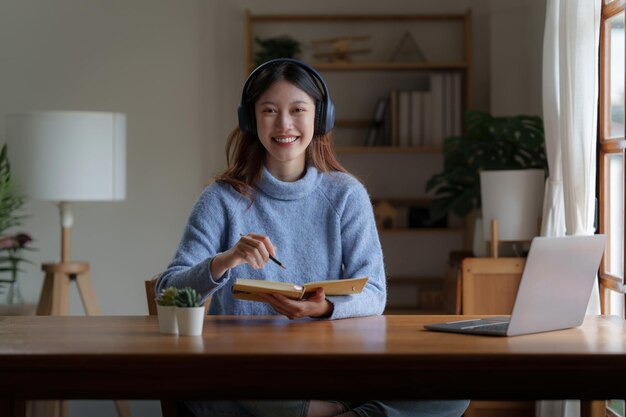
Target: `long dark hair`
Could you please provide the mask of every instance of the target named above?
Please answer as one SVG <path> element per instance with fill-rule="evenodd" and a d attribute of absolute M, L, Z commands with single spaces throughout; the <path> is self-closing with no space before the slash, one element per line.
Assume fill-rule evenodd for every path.
<path fill-rule="evenodd" d="M 226 147 L 227 169 L 215 178 L 217 182 L 228 184 L 240 193 L 254 201 L 254 191 L 253 184 L 260 178 L 266 157 L 266 151 L 256 134 L 252 135 L 243 131 L 237 126 L 229 135 Z M 316 110 L 324 98 L 322 91 L 316 82 L 308 72 L 299 65 L 289 62 L 281 62 L 263 69 L 249 84 L 243 95 L 242 105 L 247 107 L 248 115 L 254 118 L 254 105 L 260 96 L 275 82 L 285 80 L 305 92 L 315 100 Z M 312 165 L 322 172 L 336 171 L 343 172 L 348 172 L 336 159 L 333 148 L 332 132 L 319 135 L 315 135 L 306 150 L 306 163 Z"/>

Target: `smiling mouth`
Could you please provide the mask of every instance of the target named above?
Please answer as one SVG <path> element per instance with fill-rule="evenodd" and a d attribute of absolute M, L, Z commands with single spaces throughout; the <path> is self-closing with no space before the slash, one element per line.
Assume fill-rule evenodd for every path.
<path fill-rule="evenodd" d="M 281 144 L 287 144 L 295 142 L 298 138 L 297 136 L 291 136 L 289 137 L 273 137 L 272 139 L 277 142 Z"/>

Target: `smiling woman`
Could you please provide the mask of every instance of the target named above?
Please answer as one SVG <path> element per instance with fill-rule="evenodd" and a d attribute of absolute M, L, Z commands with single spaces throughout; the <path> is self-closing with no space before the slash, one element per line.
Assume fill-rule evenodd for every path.
<path fill-rule="evenodd" d="M 315 70 L 302 62 L 291 59 L 278 59 L 266 63 L 252 72 L 245 84 L 238 112 L 239 124 L 230 136 L 227 147 L 228 169 L 200 195 L 193 209 L 177 252 L 159 281 L 159 288 L 192 286 L 205 297 L 212 295 L 209 315 L 281 315 L 291 319 L 337 319 L 383 314 L 386 297 L 386 283 L 381 249 L 369 196 L 364 186 L 338 163 L 333 153 L 331 131 L 334 124 L 334 107 L 324 81 Z M 304 400 L 286 401 L 188 402 L 188 406 L 198 416 L 207 417 L 227 414 L 244 417 L 382 417 L 419 415 L 459 417 L 467 407 L 468 401 L 366 401 L 356 402 Z M 315 281 L 369 277 L 361 293 L 346 295 L 328 295 L 321 286 L 305 299 L 294 300 L 275 292 L 253 301 L 233 297 L 234 278 L 245 278 L 289 283 L 302 286 Z M 278 256 L 288 267 L 281 268 L 269 260 Z"/>

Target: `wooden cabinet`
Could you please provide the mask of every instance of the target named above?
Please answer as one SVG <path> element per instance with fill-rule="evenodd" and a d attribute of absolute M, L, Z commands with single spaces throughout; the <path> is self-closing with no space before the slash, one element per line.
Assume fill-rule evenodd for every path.
<path fill-rule="evenodd" d="M 336 107 L 335 146 L 341 163 L 367 186 L 374 203 L 385 201 L 397 210 L 397 221 L 387 223 L 394 227 L 379 229 L 389 281 L 389 299 L 387 313 L 444 313 L 444 279 L 449 252 L 468 247 L 466 228 L 461 219 L 448 219 L 448 225 L 429 227 L 419 220 L 431 201 L 425 190 L 427 180 L 443 168 L 442 147 L 444 137 L 461 133 L 461 118 L 471 101 L 471 11 L 461 14 L 405 15 L 256 15 L 246 12 L 245 39 L 245 55 L 248 74 L 255 66 L 255 55 L 259 49 L 258 39 L 268 39 L 286 35 L 300 43 L 303 52 L 297 57 L 313 66 L 324 76 Z M 332 55 L 339 39 L 344 50 L 361 52 L 344 56 Z M 331 60 L 325 59 L 328 55 L 320 54 L 319 44 L 329 44 Z M 386 101 L 382 118 L 377 109 L 382 101 Z M 374 128 L 379 130 L 374 138 Z"/>
<path fill-rule="evenodd" d="M 526 259 L 522 258 L 479 258 L 467 257 L 461 261 L 459 274 L 460 302 L 460 313 L 470 315 L 511 315 Z M 487 417 L 496 416 L 535 417 L 535 401 L 472 401 L 464 416 L 469 417 Z"/>

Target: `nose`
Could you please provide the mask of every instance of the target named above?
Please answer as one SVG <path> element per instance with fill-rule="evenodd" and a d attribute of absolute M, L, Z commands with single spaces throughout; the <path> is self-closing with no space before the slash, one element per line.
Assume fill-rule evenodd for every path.
<path fill-rule="evenodd" d="M 288 112 L 280 112 L 277 118 L 276 119 L 276 127 L 285 131 L 289 129 L 293 126 L 293 120 L 291 114 Z"/>

